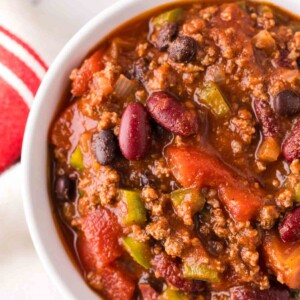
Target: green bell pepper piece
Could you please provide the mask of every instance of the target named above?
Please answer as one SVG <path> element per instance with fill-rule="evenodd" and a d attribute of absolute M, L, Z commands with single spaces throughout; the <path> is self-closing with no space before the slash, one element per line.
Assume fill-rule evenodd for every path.
<path fill-rule="evenodd" d="M 295 201 L 300 202 L 300 183 L 298 183 L 297 185 L 296 183 L 295 190 Z"/>
<path fill-rule="evenodd" d="M 136 262 L 146 269 L 149 269 L 151 265 L 150 263 L 151 259 L 151 253 L 150 248 L 148 243 L 144 242 L 140 242 L 136 240 L 131 237 L 125 237 L 122 239 L 123 243 L 126 250 Z"/>
<path fill-rule="evenodd" d="M 71 166 L 79 171 L 82 171 L 84 168 L 83 155 L 79 146 L 78 145 L 72 154 L 70 158 L 70 164 Z"/>
<path fill-rule="evenodd" d="M 143 225 L 147 221 L 146 214 L 146 210 L 144 204 L 141 199 L 140 194 L 140 193 L 136 191 L 122 190 L 120 192 L 121 202 L 122 200 L 125 204 L 127 209 L 127 213 L 126 214 L 122 219 L 123 224 L 126 225 L 135 225 L 133 224 Z"/>
<path fill-rule="evenodd" d="M 188 300 L 189 298 L 183 293 L 179 291 L 168 289 L 163 292 L 163 293 L 159 298 L 159 300 Z"/>
<path fill-rule="evenodd" d="M 187 263 L 189 262 L 184 262 L 183 265 L 183 273 L 185 278 L 189 279 L 200 280 L 210 282 L 219 282 L 220 280 L 218 271 L 205 264 L 200 264 L 194 265 Z"/>
<path fill-rule="evenodd" d="M 176 9 L 171 10 L 163 13 L 156 17 L 152 20 L 152 24 L 156 27 L 162 27 L 164 24 L 169 23 L 179 23 L 182 19 L 184 10 L 180 8 L 176 8 Z"/>
<path fill-rule="evenodd" d="M 193 208 L 193 211 L 197 212 L 203 209 L 205 203 L 205 199 L 201 194 L 197 188 L 188 188 L 184 189 L 179 189 L 172 192 L 170 196 L 172 202 L 175 207 L 179 206 L 183 202 L 187 201 L 191 203 Z"/>
<path fill-rule="evenodd" d="M 247 10 L 246 3 L 245 1 L 239 1 L 235 3 L 237 4 L 235 5 L 238 5 L 242 10 L 246 11 Z"/>
<path fill-rule="evenodd" d="M 206 83 L 203 87 L 196 89 L 195 94 L 196 101 L 200 104 L 202 104 L 209 108 L 215 115 L 219 117 L 223 117 L 227 115 L 230 111 L 230 109 L 219 89 L 217 85 L 213 82 Z"/>

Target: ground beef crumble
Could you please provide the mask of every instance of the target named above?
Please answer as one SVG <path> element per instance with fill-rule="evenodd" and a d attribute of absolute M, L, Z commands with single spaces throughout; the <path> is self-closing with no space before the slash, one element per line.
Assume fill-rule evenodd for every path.
<path fill-rule="evenodd" d="M 207 203 L 210 215 L 210 222 L 205 222 L 200 228 L 200 232 L 206 236 L 208 236 L 213 233 L 220 238 L 228 241 L 227 245 L 219 258 L 222 263 L 230 269 L 233 269 L 235 273 L 239 274 L 240 283 L 254 282 L 260 289 L 267 289 L 269 285 L 268 277 L 260 270 L 258 248 L 260 241 L 259 232 L 251 226 L 250 222 L 242 223 L 236 223 L 226 217 L 218 199 L 217 194 L 215 190 L 209 190 L 207 194 Z"/>
<path fill-rule="evenodd" d="M 264 206 L 260 212 L 259 219 L 260 225 L 263 229 L 268 230 L 270 230 L 274 225 L 279 216 L 279 213 L 275 205 L 267 205 L 269 206 Z"/>
<path fill-rule="evenodd" d="M 168 223 L 168 222 L 167 218 L 163 217 L 159 217 L 147 225 L 146 230 L 147 233 L 151 235 L 154 239 L 158 240 L 162 240 L 166 239 L 169 235 L 171 231 L 171 229 Z"/>
<path fill-rule="evenodd" d="M 84 179 L 80 180 L 78 188 L 89 197 L 90 201 L 96 204 L 101 203 L 99 204 L 104 205 L 111 204 L 118 197 L 119 193 L 119 189 L 118 189 L 120 177 L 116 170 L 114 170 L 110 167 L 106 166 L 101 166 L 97 171 L 96 175 L 88 174 Z"/>
<path fill-rule="evenodd" d="M 244 143 L 249 145 L 253 139 L 256 131 L 255 128 L 255 122 L 252 115 L 248 110 L 244 109 L 239 109 L 237 117 L 233 117 L 230 121 L 230 129 L 234 132 L 238 133 L 241 139 Z"/>

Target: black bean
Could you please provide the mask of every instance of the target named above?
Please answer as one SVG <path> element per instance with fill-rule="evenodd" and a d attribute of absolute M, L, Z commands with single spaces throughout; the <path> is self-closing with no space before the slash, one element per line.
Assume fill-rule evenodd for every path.
<path fill-rule="evenodd" d="M 173 41 L 169 47 L 168 52 L 172 60 L 176 62 L 183 63 L 187 63 L 191 61 L 194 57 L 197 51 L 197 42 L 193 38 L 186 36 L 179 36 L 174 42 Z"/>
<path fill-rule="evenodd" d="M 71 183 L 69 177 L 65 175 L 61 175 L 56 178 L 55 185 L 55 195 L 57 199 L 62 201 L 69 200 L 69 198 Z"/>
<path fill-rule="evenodd" d="M 282 90 L 274 99 L 274 110 L 279 114 L 285 116 L 290 116 L 296 114 L 300 112 L 300 96 L 293 91 L 291 90 Z"/>
<path fill-rule="evenodd" d="M 145 58 L 139 58 L 134 64 L 132 69 L 133 77 L 133 78 L 142 82 L 144 81 L 149 68 L 149 61 Z"/>
<path fill-rule="evenodd" d="M 177 37 L 178 31 L 178 25 L 175 23 L 166 23 L 160 30 L 157 37 L 156 46 L 160 51 L 164 51 L 167 50 L 168 47 L 171 42 Z"/>
<path fill-rule="evenodd" d="M 112 131 L 110 130 L 101 130 L 101 131 L 93 135 L 92 143 L 93 147 L 94 153 L 98 162 L 102 165 L 106 165 L 112 162 L 115 157 L 117 148 L 117 142 L 115 137 Z"/>

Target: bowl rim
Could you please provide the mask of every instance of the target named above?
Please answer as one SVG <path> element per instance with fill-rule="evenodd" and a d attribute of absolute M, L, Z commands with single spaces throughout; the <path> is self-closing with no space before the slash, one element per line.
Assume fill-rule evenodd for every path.
<path fill-rule="evenodd" d="M 99 295 L 93 292 L 86 283 L 64 247 L 53 215 L 51 201 L 48 192 L 48 181 L 47 146 L 49 128 L 51 123 L 43 120 L 52 119 L 57 112 L 53 107 L 57 107 L 60 99 L 55 100 L 50 104 L 46 102 L 52 90 L 60 91 L 61 96 L 66 86 L 62 79 L 56 80 L 57 76 L 63 78 L 69 71 L 81 61 L 86 54 L 91 49 L 113 30 L 127 21 L 142 13 L 164 4 L 175 2 L 177 0 L 119 0 L 95 16 L 74 35 L 59 53 L 51 65 L 40 86 L 30 111 L 25 131 L 22 150 L 22 193 L 23 203 L 27 225 L 36 251 L 43 266 L 51 280 L 65 299 L 77 300 L 89 297 L 90 300 L 99 300 Z M 300 14 L 300 3 L 295 0 L 289 0 L 291 3 L 280 3 L 281 0 L 274 0 L 270 2 Z M 99 35 L 95 33 L 101 26 L 106 26 Z M 51 116 L 47 116 L 47 105 L 52 109 Z M 71 67 L 69 60 L 74 61 Z M 78 48 L 82 50 L 77 53 Z M 85 41 L 86 45 L 82 46 Z"/>

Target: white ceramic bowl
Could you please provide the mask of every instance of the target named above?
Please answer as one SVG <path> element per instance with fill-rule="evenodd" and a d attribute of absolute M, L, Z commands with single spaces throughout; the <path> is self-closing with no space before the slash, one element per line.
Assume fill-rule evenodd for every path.
<path fill-rule="evenodd" d="M 81 299 L 99 300 L 99 296 L 94 293 L 86 284 L 65 250 L 54 222 L 48 191 L 48 166 L 47 161 L 48 131 L 57 109 L 58 104 L 68 83 L 70 71 L 80 63 L 88 51 L 96 45 L 100 40 L 117 27 L 126 21 L 144 12 L 162 4 L 169 3 L 171 0 L 120 0 L 116 4 L 102 12 L 88 23 L 70 40 L 57 57 L 45 77 L 38 92 L 31 110 L 25 133 L 22 156 L 23 172 L 23 194 L 26 217 L 33 242 L 40 259 L 52 280 L 66 299 L 83 300 Z M 272 2 L 300 15 L 300 0 L 273 0 Z"/>

